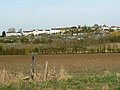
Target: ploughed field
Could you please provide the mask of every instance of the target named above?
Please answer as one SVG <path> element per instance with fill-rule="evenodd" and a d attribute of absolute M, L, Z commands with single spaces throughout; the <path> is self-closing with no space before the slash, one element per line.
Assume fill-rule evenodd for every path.
<path fill-rule="evenodd" d="M 106 53 L 108 54 L 102 53 L 104 54 L 73 54 L 55 55 L 35 55 L 36 67 L 36 71 L 38 71 L 43 70 L 45 66 L 45 62 L 48 61 L 48 70 L 52 70 L 54 67 L 56 70 L 60 69 L 61 65 L 63 65 L 63 66 L 70 75 L 87 75 L 98 74 L 102 74 L 107 70 L 112 73 L 116 73 L 120 72 L 120 54 L 118 53 Z M 32 55 L 24 55 L 18 56 L 14 55 L 12 56 L 0 56 L 0 70 L 4 69 L 9 70 L 14 73 L 14 72 L 18 72 L 29 73 L 31 64 Z"/>

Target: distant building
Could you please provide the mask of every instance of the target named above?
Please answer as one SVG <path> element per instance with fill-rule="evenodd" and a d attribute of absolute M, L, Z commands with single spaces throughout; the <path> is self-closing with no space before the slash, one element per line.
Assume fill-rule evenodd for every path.
<path fill-rule="evenodd" d="M 37 29 L 38 31 L 38 35 L 43 34 L 45 33 L 43 29 Z"/>
<path fill-rule="evenodd" d="M 45 33 L 48 34 L 52 34 L 52 33 L 50 29 L 45 29 Z"/>
<path fill-rule="evenodd" d="M 49 29 L 44 29 L 46 30 L 40 29 L 36 29 L 32 30 L 29 30 L 28 32 L 28 30 L 20 32 L 8 32 L 10 31 L 6 32 L 6 35 L 7 37 L 12 36 L 23 36 L 21 35 L 26 36 L 33 34 L 34 36 L 44 34 L 50 34 L 55 33 L 51 31 L 53 30 Z"/>
<path fill-rule="evenodd" d="M 7 37 L 12 36 L 17 36 L 17 33 L 15 32 L 6 32 L 6 35 Z"/>
<path fill-rule="evenodd" d="M 24 36 L 28 36 L 28 35 L 32 34 L 32 31 L 24 31 L 22 32 Z"/>
<path fill-rule="evenodd" d="M 120 26 L 111 26 L 110 29 L 115 30 L 120 30 Z"/>
<path fill-rule="evenodd" d="M 53 34 L 62 32 L 62 28 L 51 28 L 51 33 L 53 33 Z"/>
<path fill-rule="evenodd" d="M 44 29 L 36 29 L 26 30 L 22 31 L 22 29 L 19 29 L 17 33 L 15 28 L 12 28 L 8 29 L 8 33 L 7 31 L 6 34 L 7 37 L 12 36 L 23 36 L 21 35 L 26 36 L 33 34 L 35 36 L 43 34 L 61 34 L 61 35 L 65 33 L 66 32 L 71 31 L 75 32 L 73 31 L 78 32 L 77 34 L 75 33 L 72 34 L 75 35 L 79 35 L 80 34 L 80 36 L 85 36 L 85 35 L 84 31 L 83 33 L 79 33 L 79 30 L 80 31 L 84 30 L 83 29 L 83 27 L 79 26 L 79 28 L 78 28 L 74 26 L 72 27 L 58 28 Z M 96 24 L 94 26 L 90 27 L 92 30 L 96 30 L 96 28 L 99 28 L 100 31 L 98 32 L 105 33 L 109 33 L 111 29 L 114 30 L 115 30 L 119 31 L 120 29 L 120 27 L 116 26 L 112 26 L 110 27 L 106 25 L 100 26 Z M 88 27 L 85 26 L 84 29 L 86 30 Z"/>
<path fill-rule="evenodd" d="M 110 30 L 110 27 L 106 26 L 102 26 L 101 29 L 102 30 L 106 31 L 104 30 Z"/>

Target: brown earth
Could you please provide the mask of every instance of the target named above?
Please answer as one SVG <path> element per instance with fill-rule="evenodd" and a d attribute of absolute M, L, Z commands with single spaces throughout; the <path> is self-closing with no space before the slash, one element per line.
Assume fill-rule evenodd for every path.
<path fill-rule="evenodd" d="M 104 73 L 104 71 L 108 70 L 113 73 L 115 73 L 120 72 L 120 54 L 118 53 L 110 53 L 108 54 L 73 54 L 57 55 L 35 55 L 35 59 L 37 64 L 36 65 L 36 70 L 40 70 L 44 69 L 45 63 L 47 60 L 48 62 L 48 67 L 50 71 L 54 65 L 57 71 L 59 69 L 62 64 L 69 74 L 76 75 L 83 75 L 88 74 L 86 75 L 96 74 L 100 74 Z M 9 70 L 12 72 L 19 72 L 21 71 L 25 73 L 29 73 L 31 63 L 31 59 L 32 55 L 24 55 L 18 56 L 14 55 L 12 56 L 0 56 L 0 69 L 4 69 Z"/>

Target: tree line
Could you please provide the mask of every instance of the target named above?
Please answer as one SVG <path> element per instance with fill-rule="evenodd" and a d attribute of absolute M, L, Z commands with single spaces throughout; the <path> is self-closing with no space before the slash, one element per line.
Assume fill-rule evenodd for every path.
<path fill-rule="evenodd" d="M 120 41 L 120 36 L 108 36 L 110 37 L 106 36 L 108 37 L 102 37 L 98 39 L 93 38 L 89 38 L 78 40 L 69 40 L 61 39 L 59 36 L 57 39 L 53 39 L 49 40 L 48 37 L 46 40 L 46 37 L 39 42 L 38 41 L 40 40 L 36 40 L 39 38 L 34 39 L 31 48 L 27 48 L 25 47 L 21 48 L 17 47 L 13 47 L 3 48 L 2 44 L 0 47 L 0 55 L 21 55 L 34 54 L 32 53 L 39 54 L 43 54 L 41 55 L 50 54 L 71 54 L 88 53 L 110 53 L 114 52 L 115 53 L 119 53 L 120 51 L 120 49 L 116 43 L 119 43 Z M 27 43 L 31 43 L 29 42 L 24 41 L 21 45 L 23 45 L 23 46 Z M 39 44 L 38 46 L 34 47 L 33 48 L 34 44 Z M 37 41 L 34 41 L 35 40 Z"/>

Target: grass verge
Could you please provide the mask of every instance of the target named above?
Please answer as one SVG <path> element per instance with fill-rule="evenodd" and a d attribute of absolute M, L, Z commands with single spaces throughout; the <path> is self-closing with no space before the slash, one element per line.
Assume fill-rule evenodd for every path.
<path fill-rule="evenodd" d="M 75 76 L 71 78 L 69 78 L 66 80 L 60 80 L 58 81 L 59 80 L 42 81 L 38 82 L 32 81 L 21 81 L 14 83 L 0 84 L 0 90 L 120 90 L 120 77 L 118 73 L 116 74 L 106 74 L 102 75 L 86 76 Z"/>

